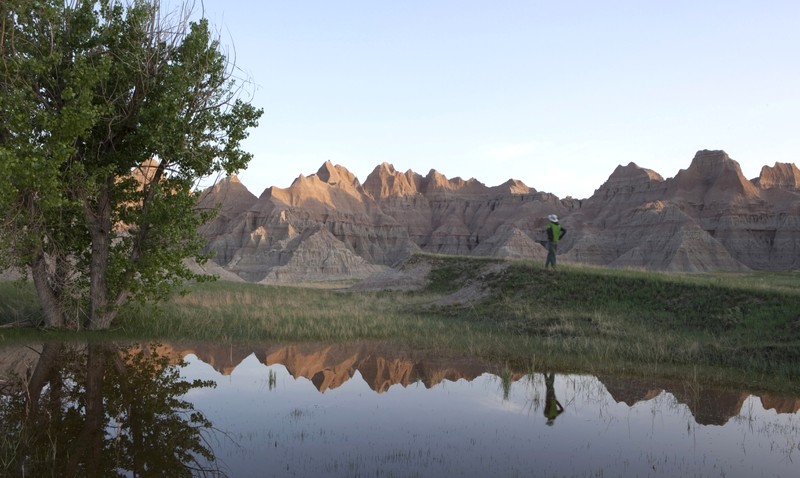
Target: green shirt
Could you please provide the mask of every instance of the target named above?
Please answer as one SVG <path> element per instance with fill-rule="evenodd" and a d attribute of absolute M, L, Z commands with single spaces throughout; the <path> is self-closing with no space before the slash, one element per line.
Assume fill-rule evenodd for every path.
<path fill-rule="evenodd" d="M 547 225 L 548 239 L 549 241 L 557 245 L 562 235 L 562 229 L 560 224 L 555 223 L 551 222 Z"/>

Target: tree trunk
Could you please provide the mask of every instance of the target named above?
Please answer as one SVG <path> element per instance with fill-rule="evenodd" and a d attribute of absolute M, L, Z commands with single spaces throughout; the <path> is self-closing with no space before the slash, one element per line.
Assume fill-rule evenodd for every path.
<path fill-rule="evenodd" d="M 102 476 L 102 459 L 105 417 L 105 408 L 103 402 L 103 381 L 105 376 L 107 347 L 103 345 L 89 344 L 87 352 L 86 381 L 85 386 L 85 420 L 79 434 L 71 445 L 67 455 L 69 459 L 65 467 L 64 476 L 74 476 L 83 475 L 91 477 Z M 84 469 L 80 470 L 82 464 Z"/>
<path fill-rule="evenodd" d="M 90 231 L 92 244 L 91 249 L 90 272 L 90 303 L 89 328 L 96 330 L 106 329 L 110 327 L 107 275 L 110 252 L 108 235 L 101 230 L 90 227 Z"/>
<path fill-rule="evenodd" d="M 63 345 L 59 343 L 45 343 L 35 367 L 26 385 L 27 405 L 27 412 L 29 416 L 35 416 L 38 414 L 39 404 L 43 390 L 48 383 L 53 387 L 55 386 L 53 382 L 57 375 L 58 366 L 63 362 Z"/>
<path fill-rule="evenodd" d="M 65 326 L 65 318 L 62 306 L 55 292 L 50 285 L 47 262 L 44 253 L 40 251 L 38 256 L 32 265 L 32 276 L 36 292 L 43 309 L 45 322 L 45 327 L 53 327 L 60 328 Z"/>
<path fill-rule="evenodd" d="M 19 427 L 20 435 L 19 448 L 16 452 L 17 459 L 11 461 L 18 468 L 17 472 L 23 471 L 27 461 L 30 457 L 39 455 L 36 451 L 42 440 L 42 436 L 48 434 L 49 424 L 63 419 L 62 401 L 63 397 L 63 381 L 60 375 L 60 370 L 64 363 L 64 346 L 60 343 L 45 343 L 34 368 L 25 384 L 24 402 L 25 406 L 25 415 L 18 423 L 6 424 L 2 426 Z M 4 470 L 11 471 L 10 467 Z"/>
<path fill-rule="evenodd" d="M 110 257 L 111 235 L 111 205 L 110 190 L 113 185 L 112 179 L 112 186 L 107 185 L 94 203 L 87 203 L 85 207 L 91 243 L 90 274 L 90 311 L 88 328 L 96 330 L 108 329 L 114 315 L 109 303 L 108 295 L 109 295 L 107 278 Z"/>

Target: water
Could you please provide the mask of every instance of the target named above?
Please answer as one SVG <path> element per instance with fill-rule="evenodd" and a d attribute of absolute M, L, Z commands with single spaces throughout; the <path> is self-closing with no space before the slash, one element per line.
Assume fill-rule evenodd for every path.
<path fill-rule="evenodd" d="M 667 382 L 510 370 L 473 359 L 450 360 L 406 350 L 365 344 L 346 346 L 321 345 L 245 347 L 214 347 L 172 344 L 133 353 L 107 349 L 102 353 L 109 361 L 101 389 L 106 390 L 103 440 L 95 440 L 107 457 L 93 464 L 87 457 L 84 470 L 114 471 L 125 476 L 144 475 L 143 468 L 136 469 L 137 454 L 153 469 L 160 466 L 164 471 L 237 477 L 286 476 L 398 477 L 415 476 L 656 476 L 800 477 L 800 397 L 759 396 L 745 391 L 711 389 L 691 380 Z M 67 380 L 51 380 L 39 395 L 41 403 L 52 405 L 52 388 L 75 382 L 75 400 L 61 400 L 60 409 L 80 410 L 92 385 L 81 387 L 74 374 Z M 5 399 L 5 423 L 13 422 L 16 401 Z M 37 457 L 35 445 L 21 448 L 28 456 Z M 75 436 L 85 428 L 78 419 L 73 427 Z M 72 354 L 88 362 L 86 349 Z M 68 429 L 65 417 L 55 429 Z M 168 430 L 183 438 L 170 440 Z M 126 397 L 139 405 L 124 404 Z M 15 396 L 7 386 L 6 398 Z M 57 369 L 70 360 L 60 359 Z"/>

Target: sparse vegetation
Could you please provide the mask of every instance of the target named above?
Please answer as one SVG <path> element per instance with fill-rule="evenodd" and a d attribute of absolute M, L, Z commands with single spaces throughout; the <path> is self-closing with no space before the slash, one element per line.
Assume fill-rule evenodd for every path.
<path fill-rule="evenodd" d="M 306 287 L 284 287 L 218 282 L 193 285 L 188 293 L 160 306 L 126 310 L 117 328 L 97 337 L 170 340 L 185 339 L 239 342 L 278 341 L 337 341 L 378 340 L 499 360 L 516 369 L 547 367 L 554 370 L 686 376 L 688 369 L 698 380 L 733 383 L 757 388 L 797 390 L 800 355 L 800 287 L 797 273 L 758 273 L 735 275 L 689 275 L 565 266 L 553 273 L 532 262 L 431 256 L 420 256 L 411 260 L 430 260 L 433 266 L 426 289 L 414 292 L 357 292 Z M 35 307 L 25 307 L 25 289 L 9 283 L 0 284 L 0 295 L 16 290 L 12 308 L 29 317 Z M 477 283 L 483 292 L 479 300 L 441 300 Z M 8 340 L 34 334 L 5 329 L 0 335 Z M 5 304 L 3 321 L 9 321 Z"/>

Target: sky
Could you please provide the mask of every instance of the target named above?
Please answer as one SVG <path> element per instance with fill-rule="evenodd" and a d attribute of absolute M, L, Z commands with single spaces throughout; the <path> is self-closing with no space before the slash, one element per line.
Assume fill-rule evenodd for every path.
<path fill-rule="evenodd" d="M 746 178 L 758 177 L 762 166 L 781 162 L 798 164 L 800 140 L 800 2 L 793 0 L 670 0 L 541 1 L 537 0 L 290 0 L 198 0 L 195 9 L 209 19 L 245 87 L 243 98 L 265 111 L 243 146 L 255 156 L 238 177 L 256 196 L 269 186 L 288 187 L 297 176 L 314 174 L 326 160 L 344 166 L 363 183 L 374 168 L 386 161 L 402 172 L 412 170 L 424 176 L 433 168 L 449 178 L 476 179 L 492 187 L 513 178 L 559 197 L 588 198 L 618 166 L 633 162 L 669 178 L 688 167 L 697 150 L 723 150 L 741 165 Z"/>

